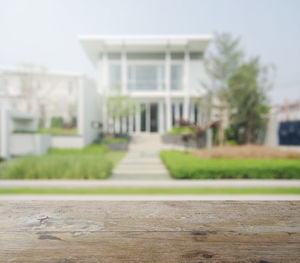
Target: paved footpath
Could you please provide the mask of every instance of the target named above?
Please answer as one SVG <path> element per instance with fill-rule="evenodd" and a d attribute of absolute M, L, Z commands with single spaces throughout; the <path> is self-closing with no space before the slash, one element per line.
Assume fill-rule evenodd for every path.
<path fill-rule="evenodd" d="M 156 152 L 128 152 L 127 154 L 120 162 L 113 171 L 112 175 L 108 180 L 156 180 L 154 181 L 161 180 L 170 180 L 171 178 L 167 170 Z"/>

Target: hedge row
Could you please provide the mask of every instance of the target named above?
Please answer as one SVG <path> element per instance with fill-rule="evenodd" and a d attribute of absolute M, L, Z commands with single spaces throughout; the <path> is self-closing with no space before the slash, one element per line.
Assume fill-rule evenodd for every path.
<path fill-rule="evenodd" d="M 108 152 L 107 146 L 92 145 L 81 149 L 51 149 L 48 154 L 41 156 L 26 156 L 15 159 L 8 163 L 1 163 L 0 168 L 0 179 L 105 179 L 110 175 L 114 166 L 124 155 L 123 153 Z"/>
<path fill-rule="evenodd" d="M 226 179 L 234 178 L 239 179 L 243 178 L 282 179 L 300 179 L 300 159 L 244 159 L 202 159 L 192 156 L 188 152 L 170 151 L 162 151 L 160 156 L 173 177 L 177 179 L 215 179 L 228 178 Z"/>

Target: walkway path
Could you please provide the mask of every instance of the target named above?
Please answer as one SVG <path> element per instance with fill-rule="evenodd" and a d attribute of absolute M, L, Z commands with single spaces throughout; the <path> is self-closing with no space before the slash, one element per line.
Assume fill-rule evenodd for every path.
<path fill-rule="evenodd" d="M 113 180 L 169 180 L 171 179 L 166 168 L 160 159 L 157 153 L 152 153 L 146 152 L 148 153 L 138 152 L 129 152 L 117 166 L 114 170 L 112 176 L 108 179 Z"/>
<path fill-rule="evenodd" d="M 114 170 L 110 180 L 170 180 L 171 178 L 169 175 L 167 170 L 161 160 L 160 161 L 159 152 L 163 149 L 163 145 L 161 142 L 161 136 L 158 134 L 145 134 L 141 135 L 137 135 L 133 136 L 129 146 L 129 151 L 127 154 Z"/>

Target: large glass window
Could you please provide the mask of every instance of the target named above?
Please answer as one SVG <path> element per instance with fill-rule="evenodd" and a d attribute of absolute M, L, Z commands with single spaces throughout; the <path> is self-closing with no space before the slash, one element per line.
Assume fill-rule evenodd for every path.
<path fill-rule="evenodd" d="M 109 69 L 109 81 L 110 89 L 112 90 L 116 90 L 121 88 L 121 65 L 119 64 L 110 64 Z"/>
<path fill-rule="evenodd" d="M 164 82 L 164 66 L 162 65 L 129 65 L 128 68 L 128 90 L 143 91 L 157 91 L 164 90 L 165 87 Z"/>
<path fill-rule="evenodd" d="M 174 64 L 172 65 L 171 66 L 171 90 L 182 90 L 183 86 L 183 69 L 182 64 Z"/>
<path fill-rule="evenodd" d="M 140 110 L 141 119 L 140 126 L 141 124 L 140 129 L 143 132 L 147 131 L 146 130 L 146 104 L 142 103 L 141 105 L 140 103 L 140 107 L 141 111 Z"/>

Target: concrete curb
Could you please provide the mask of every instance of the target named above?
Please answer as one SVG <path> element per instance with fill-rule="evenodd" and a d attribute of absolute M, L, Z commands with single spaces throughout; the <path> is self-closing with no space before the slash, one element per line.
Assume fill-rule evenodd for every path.
<path fill-rule="evenodd" d="M 244 201 L 246 200 L 251 201 L 291 201 L 300 201 L 300 195 L 58 195 L 52 194 L 54 195 L 26 195 L 20 194 L 18 195 L 0 195 L 0 201 L 8 201 L 23 200 L 38 201 L 43 200 L 47 201 L 68 200 L 73 200 L 84 201 L 88 200 L 111 201 L 189 201 L 227 201 L 225 200 Z"/>
<path fill-rule="evenodd" d="M 171 179 L 169 180 L 0 180 L 0 189 L 19 188 L 46 188 L 69 189 L 74 189 L 78 188 L 82 189 L 105 188 L 269 188 L 300 188 L 300 180 L 254 180 L 249 179 L 239 180 L 241 179 L 231 180 L 177 180 Z"/>

